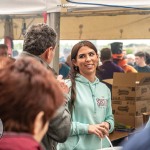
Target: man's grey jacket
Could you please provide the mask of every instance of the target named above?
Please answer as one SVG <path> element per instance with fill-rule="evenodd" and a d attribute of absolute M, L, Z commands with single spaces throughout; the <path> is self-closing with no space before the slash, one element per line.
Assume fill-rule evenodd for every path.
<path fill-rule="evenodd" d="M 48 130 L 42 141 L 42 143 L 46 149 L 47 150 L 56 150 L 57 143 L 61 143 L 65 142 L 68 136 L 69 136 L 71 125 L 71 118 L 70 114 L 68 110 L 65 106 L 65 105 L 58 109 L 58 110 L 54 118 L 50 121 L 49 125 Z M 54 72 L 54 74 L 55 74 L 54 70 L 43 60 L 39 57 L 34 55 L 27 52 L 22 52 L 20 56 L 21 57 L 32 57 L 36 59 L 36 60 L 41 62 L 46 68 Z"/>

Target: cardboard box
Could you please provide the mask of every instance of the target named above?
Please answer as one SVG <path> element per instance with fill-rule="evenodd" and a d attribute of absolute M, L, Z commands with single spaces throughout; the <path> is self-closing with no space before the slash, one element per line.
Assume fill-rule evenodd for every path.
<path fill-rule="evenodd" d="M 112 94 L 112 100 L 136 100 L 134 101 L 143 100 L 149 100 L 150 98 L 150 73 L 114 73 L 113 79 Z"/>
<path fill-rule="evenodd" d="M 115 122 L 123 124 L 127 126 L 130 126 L 134 128 L 138 128 L 143 126 L 143 116 L 134 116 L 120 115 L 114 115 L 114 118 Z"/>
<path fill-rule="evenodd" d="M 112 102 L 112 106 L 113 114 L 118 115 L 122 115 L 135 116 L 139 116 L 143 114 L 141 113 L 148 112 L 150 111 L 150 100 L 133 101 L 121 100 L 113 100 Z"/>

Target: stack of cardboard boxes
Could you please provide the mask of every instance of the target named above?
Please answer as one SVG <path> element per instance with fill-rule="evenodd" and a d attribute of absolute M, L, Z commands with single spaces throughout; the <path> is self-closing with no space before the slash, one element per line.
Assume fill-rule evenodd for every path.
<path fill-rule="evenodd" d="M 134 128 L 138 128 L 138 127 L 142 126 L 143 122 L 143 118 L 142 113 L 150 111 L 150 73 L 114 73 L 112 91 L 112 108 L 114 116 L 116 122 L 126 125 L 128 125 Z"/>

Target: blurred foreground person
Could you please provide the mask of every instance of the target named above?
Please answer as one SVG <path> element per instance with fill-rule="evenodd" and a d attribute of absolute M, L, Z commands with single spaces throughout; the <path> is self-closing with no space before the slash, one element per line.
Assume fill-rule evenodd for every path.
<path fill-rule="evenodd" d="M 54 117 L 56 111 L 64 102 L 64 98 L 60 88 L 59 87 L 57 82 L 52 73 L 45 69 L 41 64 L 30 58 L 25 59 L 18 59 L 15 63 L 0 71 L 0 117 L 2 120 L 4 127 L 4 133 L 0 142 L 0 150 L 42 150 L 42 145 L 41 147 L 39 143 L 42 139 L 48 128 L 49 121 Z"/>
<path fill-rule="evenodd" d="M 103 147 L 109 147 L 109 144 L 105 137 L 106 135 L 108 136 L 110 132 L 112 132 L 114 128 L 114 121 L 112 113 L 111 102 L 111 95 L 110 91 L 106 85 L 100 82 L 96 75 L 96 69 L 98 65 L 98 61 L 99 59 L 96 47 L 89 41 L 81 41 L 73 46 L 71 53 L 71 58 L 72 64 L 70 80 L 68 80 L 68 84 L 70 84 L 70 92 L 68 95 L 68 106 L 72 116 L 72 123 L 70 135 L 65 143 L 58 144 L 58 150 L 95 150 L 101 148 L 101 139 L 103 138 Z"/>
<path fill-rule="evenodd" d="M 49 65 L 51 62 L 54 56 L 56 47 L 57 36 L 55 31 L 52 28 L 45 24 L 35 24 L 37 25 L 32 25 L 27 31 L 24 38 L 23 51 L 21 54 L 21 57 L 25 58 L 26 57 L 31 57 L 33 58 L 42 64 L 43 64 L 44 67 L 51 71 L 56 75 L 54 71 Z M 69 135 L 71 122 L 70 115 L 70 114 L 64 104 L 57 112 L 57 113 L 54 119 L 53 118 L 49 124 L 49 127 L 47 132 L 42 141 L 47 150 L 56 150 L 57 141 L 58 142 L 65 142 L 65 141 Z M 61 90 L 65 93 L 63 94 L 68 93 L 68 88 L 64 81 L 63 82 L 62 77 L 59 77 L 57 81 L 59 83 Z"/>
<path fill-rule="evenodd" d="M 124 142 L 123 145 L 123 149 L 121 150 L 150 150 L 150 127 L 146 127 L 148 128 L 143 129 L 138 133 L 137 133 L 131 137 L 130 136 L 129 140 Z"/>

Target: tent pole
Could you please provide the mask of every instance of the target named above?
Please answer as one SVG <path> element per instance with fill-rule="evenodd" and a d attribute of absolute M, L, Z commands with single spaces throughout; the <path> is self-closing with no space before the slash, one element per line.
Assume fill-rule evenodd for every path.
<path fill-rule="evenodd" d="M 59 45 L 60 41 L 59 43 L 60 39 L 60 12 L 55 12 L 53 13 L 48 13 L 48 17 L 47 24 L 54 29 L 57 33 L 57 38 L 58 36 L 57 41 L 57 45 L 54 58 L 51 64 L 50 63 L 51 67 L 53 67 L 58 74 L 59 70 Z"/>
<path fill-rule="evenodd" d="M 11 17 L 7 15 L 5 18 L 4 33 L 4 42 L 8 47 L 8 55 L 12 56 L 10 55 L 12 55 L 13 41 L 13 37 L 14 39 L 13 34 L 13 21 Z"/>

